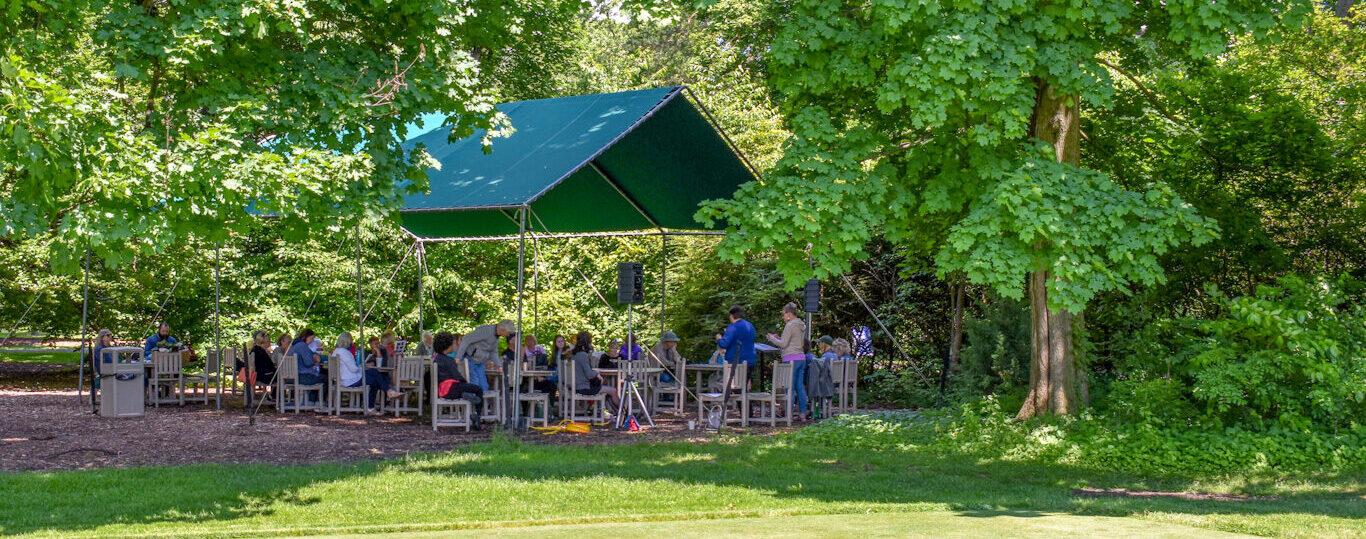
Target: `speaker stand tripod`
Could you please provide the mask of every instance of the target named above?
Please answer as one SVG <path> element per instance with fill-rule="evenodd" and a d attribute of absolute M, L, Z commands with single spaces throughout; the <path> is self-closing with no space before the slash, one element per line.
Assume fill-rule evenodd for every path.
<path fill-rule="evenodd" d="M 626 352 L 619 361 L 619 371 L 622 375 L 622 390 L 619 396 L 620 407 L 616 420 L 616 427 L 619 429 L 624 427 L 629 418 L 634 412 L 637 404 L 646 421 L 649 426 L 654 426 L 648 407 L 639 389 L 638 383 L 633 374 L 626 374 L 634 371 L 635 365 L 633 362 L 629 368 L 625 362 L 641 361 L 638 356 L 634 361 L 629 356 L 635 351 L 632 322 L 633 309 L 628 305 Z"/>

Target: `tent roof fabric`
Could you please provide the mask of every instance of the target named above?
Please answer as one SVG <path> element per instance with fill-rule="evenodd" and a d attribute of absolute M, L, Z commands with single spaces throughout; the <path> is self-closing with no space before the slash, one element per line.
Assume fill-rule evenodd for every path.
<path fill-rule="evenodd" d="M 649 229 L 672 230 L 697 230 L 702 227 L 692 218 L 702 201 L 730 197 L 741 184 L 756 178 L 748 165 L 704 112 L 683 95 L 684 86 L 515 102 L 497 106 L 510 120 L 515 131 L 510 137 L 493 139 L 492 152 L 484 153 L 480 133 L 449 143 L 449 128 L 441 128 L 408 140 L 407 145 L 421 144 L 442 166 L 429 171 L 431 193 L 407 197 L 402 214 L 403 227 L 420 239 L 505 237 L 519 234 L 518 211 L 523 205 L 529 206 L 528 231 L 541 234 L 617 232 Z"/>

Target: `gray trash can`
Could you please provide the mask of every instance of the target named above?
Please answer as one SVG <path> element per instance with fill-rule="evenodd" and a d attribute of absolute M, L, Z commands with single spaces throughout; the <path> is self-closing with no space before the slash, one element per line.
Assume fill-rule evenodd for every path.
<path fill-rule="evenodd" d="M 100 415 L 104 417 L 138 417 L 144 415 L 144 400 L 145 388 L 144 384 L 145 366 L 141 359 L 141 352 L 124 355 L 106 349 L 102 354 L 100 369 Z"/>

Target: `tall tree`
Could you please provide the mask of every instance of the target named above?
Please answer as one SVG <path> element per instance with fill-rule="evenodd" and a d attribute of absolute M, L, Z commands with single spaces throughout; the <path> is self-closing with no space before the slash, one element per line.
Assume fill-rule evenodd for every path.
<path fill-rule="evenodd" d="M 179 1 L 36 0 L 7 2 L 0 14 L 0 156 L 0 237 L 56 237 L 51 254 L 59 267 L 72 268 L 86 246 L 111 266 L 130 262 L 137 253 L 161 252 L 192 235 L 213 242 L 251 229 L 248 209 L 280 215 L 283 231 L 298 236 L 366 216 L 386 218 L 404 194 L 424 190 L 429 162 L 423 149 L 403 146 L 407 127 L 425 113 L 442 113 L 455 138 L 506 125 L 492 106 L 498 100 L 489 76 L 516 65 L 514 52 L 538 46 L 556 33 L 543 30 L 584 8 L 581 2 L 566 0 L 474 0 L 470 2 L 342 2 L 305 0 L 284 3 L 261 0 Z"/>
<path fill-rule="evenodd" d="M 738 261 L 751 250 L 776 250 L 790 287 L 810 276 L 800 246 L 813 244 L 817 277 L 845 272 L 874 234 L 933 252 L 940 272 L 962 271 L 969 282 L 989 286 L 1010 299 L 1029 295 L 1032 327 L 1031 385 L 1019 417 L 1075 411 L 1079 389 L 1072 350 L 1072 319 L 1097 292 L 1163 280 L 1157 256 L 1180 244 L 1208 242 L 1218 229 L 1164 185 L 1155 183 L 1138 192 L 1123 189 L 1104 174 L 1079 167 L 1082 107 L 1107 107 L 1114 90 L 1108 67 L 1145 70 L 1150 50 L 1170 51 L 1195 59 L 1221 53 L 1231 35 L 1265 34 L 1300 18 L 1310 3 L 1297 1 L 1169 2 L 976 0 L 965 2 L 883 0 L 861 1 L 794 0 L 773 6 L 779 29 L 767 55 L 770 87 L 793 133 L 775 173 L 740 190 L 734 199 L 715 202 L 698 214 L 701 219 L 726 219 L 732 233 L 723 244 L 722 255 Z"/>

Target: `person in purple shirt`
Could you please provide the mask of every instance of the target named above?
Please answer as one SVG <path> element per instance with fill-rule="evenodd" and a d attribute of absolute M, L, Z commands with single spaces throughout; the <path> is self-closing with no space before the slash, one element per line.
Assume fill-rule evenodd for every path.
<path fill-rule="evenodd" d="M 756 330 L 750 322 L 744 319 L 744 308 L 735 304 L 729 311 L 730 324 L 723 333 L 716 336 L 718 349 L 725 349 L 724 361 L 728 363 L 746 362 L 751 370 L 756 366 L 757 362 L 755 343 Z"/>
<path fill-rule="evenodd" d="M 640 347 L 639 342 L 633 335 L 628 335 L 628 340 L 623 342 L 618 351 L 620 358 L 628 360 L 639 360 L 644 350 Z M 626 342 L 631 344 L 632 349 L 628 351 Z"/>

